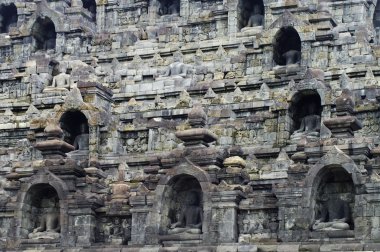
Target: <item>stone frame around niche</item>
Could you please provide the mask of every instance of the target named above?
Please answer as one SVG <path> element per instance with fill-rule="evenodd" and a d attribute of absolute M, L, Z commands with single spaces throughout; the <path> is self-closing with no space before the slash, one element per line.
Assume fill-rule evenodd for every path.
<path fill-rule="evenodd" d="M 264 67 L 263 71 L 270 71 L 275 70 L 275 75 L 280 75 L 297 74 L 301 69 L 305 68 L 310 57 L 311 45 L 315 40 L 315 35 L 316 29 L 310 25 L 311 24 L 307 21 L 302 20 L 288 10 L 285 10 L 275 21 L 266 27 L 262 33 L 262 37 L 258 41 L 258 47 L 263 48 L 264 52 L 263 57 L 265 59 L 262 63 Z M 276 65 L 273 59 L 274 52 L 273 41 L 275 36 L 282 27 L 292 27 L 297 33 L 300 39 L 301 47 L 301 58 L 299 64 L 291 65 L 291 67 Z M 310 29 L 305 29 L 306 26 Z"/>
<path fill-rule="evenodd" d="M 0 6 L 0 14 L 2 17 L 1 24 L 1 28 L 0 33 L 10 33 L 12 29 L 17 27 L 18 17 L 18 11 L 16 5 L 12 2 L 8 3 L 2 3 Z M 13 12 L 9 18 L 12 18 L 13 16 L 12 14 L 14 14 L 16 15 L 16 20 L 8 20 L 8 23 L 2 15 L 7 14 L 7 15 L 11 14 L 9 13 L 11 11 L 15 11 L 15 13 L 14 13 Z M 5 29 L 4 25 L 8 26 Z M 3 12 L 3 8 L 5 9 Z"/>
<path fill-rule="evenodd" d="M 78 88 L 72 88 L 66 97 L 65 102 L 54 111 L 51 115 L 57 123 L 58 123 L 64 114 L 69 111 L 78 111 L 84 115 L 87 119 L 89 139 L 88 154 L 88 165 L 98 166 L 98 161 L 99 148 L 100 140 L 99 142 L 100 137 L 99 128 L 106 123 L 105 120 L 107 119 L 104 115 L 103 110 L 96 107 L 89 103 L 84 103 L 81 92 Z"/>
<path fill-rule="evenodd" d="M 286 113 L 282 116 L 285 116 L 285 132 L 288 132 L 288 135 L 284 135 L 284 141 L 287 141 L 293 132 L 294 131 L 293 120 L 289 110 L 290 109 L 295 98 L 296 97 L 305 93 L 312 93 L 319 96 L 320 100 L 320 104 L 321 128 L 320 137 L 323 138 L 322 125 L 324 118 L 330 118 L 331 114 L 331 104 L 332 106 L 331 98 L 331 94 L 328 92 L 330 88 L 325 85 L 322 77 L 315 76 L 315 72 L 319 73 L 319 70 L 308 69 L 305 74 L 304 79 L 297 83 L 292 80 L 289 83 L 289 91 L 287 97 L 287 108 Z"/>
<path fill-rule="evenodd" d="M 163 226 L 166 222 L 162 220 L 167 217 L 162 217 L 165 207 L 165 196 L 168 189 L 171 185 L 173 179 L 183 176 L 193 177 L 199 183 L 201 190 L 203 206 L 202 234 L 198 235 L 201 238 L 194 242 L 204 244 L 211 244 L 211 226 L 212 220 L 211 211 L 212 207 L 211 194 L 211 187 L 212 189 L 211 179 L 208 173 L 190 162 L 185 161 L 174 168 L 168 169 L 166 175 L 161 178 L 155 191 L 155 200 L 151 211 L 147 219 L 146 238 L 150 244 L 158 244 L 171 237 L 166 237 L 162 231 L 168 228 Z M 179 242 L 178 240 L 173 242 Z"/>
<path fill-rule="evenodd" d="M 47 172 L 44 174 L 38 174 L 31 177 L 28 180 L 21 184 L 21 188 L 17 196 L 17 202 L 15 210 L 14 236 L 14 240 L 15 244 L 21 244 L 20 246 L 31 244 L 41 244 L 58 243 L 63 247 L 67 245 L 69 241 L 69 232 L 67 224 L 69 223 L 68 207 L 67 202 L 67 197 L 69 193 L 69 189 L 63 181 L 51 173 Z M 60 236 L 59 240 L 52 240 L 50 241 L 45 239 L 37 240 L 27 238 L 25 232 L 24 234 L 22 230 L 25 224 L 24 222 L 25 208 L 29 206 L 26 202 L 28 196 L 34 188 L 32 188 L 36 186 L 46 186 L 50 187 L 55 190 L 56 193 L 59 200 L 59 209 L 60 215 L 59 219 L 60 227 Z"/>
<path fill-rule="evenodd" d="M 336 168 L 343 169 L 347 174 L 351 176 L 354 192 L 353 199 L 354 203 L 351 208 L 352 212 L 351 214 L 353 223 L 353 227 L 359 227 L 360 226 L 359 219 L 362 217 L 355 211 L 358 209 L 360 202 L 360 195 L 363 191 L 361 189 L 364 183 L 364 179 L 365 171 L 358 168 L 354 161 L 336 146 L 335 146 L 325 155 L 313 166 L 312 166 L 307 175 L 305 181 L 305 188 L 303 194 L 301 205 L 303 206 L 302 215 L 309 221 L 308 226 L 311 228 L 315 219 L 316 198 L 321 180 L 326 171 L 332 168 Z M 327 238 L 352 237 L 359 238 L 363 235 L 361 230 L 359 228 L 355 228 L 352 230 L 346 230 L 350 232 L 341 231 L 336 232 L 330 232 L 318 231 L 319 234 L 315 236 L 315 232 L 311 231 L 310 238 L 322 239 Z"/>
<path fill-rule="evenodd" d="M 318 107 L 315 108 L 317 109 L 315 113 L 321 117 L 322 118 L 323 105 L 322 104 L 322 99 L 320 95 L 316 90 L 310 89 L 306 89 L 304 90 L 298 91 L 298 92 L 294 94 L 289 103 L 288 110 L 287 110 L 288 127 L 289 134 L 291 135 L 300 127 L 302 118 L 303 117 L 308 115 L 307 113 L 303 114 L 301 110 L 300 106 L 306 102 L 309 101 L 308 98 L 313 99 L 314 104 Z M 323 120 L 320 120 L 320 124 L 321 122 Z"/>

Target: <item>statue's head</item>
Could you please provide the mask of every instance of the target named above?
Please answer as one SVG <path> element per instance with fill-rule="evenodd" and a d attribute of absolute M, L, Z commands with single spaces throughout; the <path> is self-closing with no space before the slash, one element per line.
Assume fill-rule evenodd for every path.
<path fill-rule="evenodd" d="M 174 62 L 182 62 L 182 56 L 181 52 L 174 52 L 173 55 Z"/>
<path fill-rule="evenodd" d="M 67 69 L 66 66 L 62 65 L 59 67 L 60 74 L 61 73 L 66 73 Z"/>
<path fill-rule="evenodd" d="M 256 15 L 261 14 L 262 14 L 261 11 L 261 6 L 257 4 L 256 3 L 253 7 L 253 12 L 252 13 Z"/>
<path fill-rule="evenodd" d="M 192 206 L 197 205 L 198 203 L 198 196 L 196 192 L 192 191 L 188 193 L 186 201 L 187 201 L 187 205 Z"/>
<path fill-rule="evenodd" d="M 313 115 L 317 113 L 317 107 L 315 103 L 309 103 L 307 107 L 307 114 L 309 115 Z"/>
<path fill-rule="evenodd" d="M 319 201 L 323 202 L 327 202 L 330 198 L 328 194 L 324 193 L 325 194 L 320 195 L 318 199 Z"/>
<path fill-rule="evenodd" d="M 55 36 L 55 31 L 53 30 L 47 30 L 46 33 L 48 39 L 54 38 Z"/>
<path fill-rule="evenodd" d="M 85 122 L 81 123 L 79 127 L 80 131 L 81 134 L 85 133 L 89 133 L 88 132 L 87 128 L 88 129 L 87 123 L 83 123 Z"/>
<path fill-rule="evenodd" d="M 55 198 L 43 198 L 41 201 L 41 208 L 50 209 L 52 209 L 57 206 L 57 203 Z"/>

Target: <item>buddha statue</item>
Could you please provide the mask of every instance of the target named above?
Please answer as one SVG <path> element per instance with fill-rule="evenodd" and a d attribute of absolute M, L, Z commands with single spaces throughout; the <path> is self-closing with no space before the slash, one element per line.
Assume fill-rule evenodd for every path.
<path fill-rule="evenodd" d="M 80 151 L 83 150 L 88 150 L 89 148 L 89 135 L 87 132 L 87 125 L 86 123 L 82 123 L 80 126 L 80 134 L 79 134 L 75 137 L 73 145 L 75 149 Z"/>
<path fill-rule="evenodd" d="M 4 30 L 3 27 L 3 16 L 4 15 L 0 14 L 0 31 L 4 32 L 2 31 Z"/>
<path fill-rule="evenodd" d="M 301 138 L 302 136 L 317 137 L 319 136 L 321 120 L 320 116 L 317 113 L 315 104 L 311 103 L 306 107 L 307 114 L 302 118 L 301 123 L 299 129 L 298 129 L 292 134 L 291 138 L 294 139 Z"/>
<path fill-rule="evenodd" d="M 169 5 L 168 10 L 168 14 L 171 15 L 178 15 L 179 13 L 180 5 L 179 7 L 179 3 L 178 1 L 174 1 Z"/>
<path fill-rule="evenodd" d="M 53 30 L 50 30 L 46 31 L 45 41 L 43 43 L 43 50 L 55 49 L 56 45 L 56 35 L 54 31 Z"/>
<path fill-rule="evenodd" d="M 40 225 L 36 228 L 27 236 L 31 239 L 54 239 L 59 237 L 60 227 L 59 216 L 60 216 L 58 207 L 57 202 L 53 199 L 48 198 L 44 198 L 41 202 L 41 211 L 40 209 L 41 214 Z"/>
<path fill-rule="evenodd" d="M 181 61 L 180 56 L 175 53 L 173 56 L 174 60 L 174 62 L 170 64 L 166 71 L 165 72 L 161 77 L 177 76 L 180 77 L 185 78 L 187 74 L 188 70 L 187 66 L 183 63 Z"/>
<path fill-rule="evenodd" d="M 201 232 L 203 215 L 202 214 L 202 210 L 199 205 L 198 198 L 196 192 L 189 192 L 186 199 L 186 205 L 182 209 L 178 221 L 170 225 L 168 232 L 168 234 L 188 233 L 193 234 L 200 234 Z"/>
<path fill-rule="evenodd" d="M 70 80 L 70 76 L 71 75 L 67 74 L 67 71 L 65 67 L 62 67 L 59 74 L 53 77 L 52 87 L 55 88 L 64 88 L 69 89 L 70 87 L 71 82 Z"/>
<path fill-rule="evenodd" d="M 350 208 L 348 202 L 345 201 L 339 198 L 338 199 L 332 198 L 325 194 L 321 201 L 320 208 L 319 213 L 320 211 L 320 216 L 314 223 L 312 227 L 313 230 L 319 231 L 342 230 L 349 230 L 350 228 L 348 223 L 350 220 Z"/>
<path fill-rule="evenodd" d="M 282 58 L 286 61 L 285 62 L 286 65 L 297 64 L 300 62 L 301 58 L 301 52 L 297 50 L 289 50 L 282 54 Z"/>
<path fill-rule="evenodd" d="M 253 9 L 247 22 L 246 27 L 251 27 L 262 26 L 264 22 L 264 17 L 263 13 L 262 15 L 261 6 L 257 4 L 253 6 Z"/>

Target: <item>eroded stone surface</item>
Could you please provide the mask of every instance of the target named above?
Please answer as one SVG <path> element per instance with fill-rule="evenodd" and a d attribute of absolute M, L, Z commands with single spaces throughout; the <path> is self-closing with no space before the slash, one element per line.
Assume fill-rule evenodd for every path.
<path fill-rule="evenodd" d="M 75 249 L 79 251 L 293 251 L 301 250 L 342 251 L 379 250 L 380 140 L 379 39 L 380 3 L 374 0 L 362 1 L 295 0 L 287 1 L 214 0 L 210 1 L 170 0 L 99 0 L 17 0 L 1 2 L 0 10 L 0 248 L 4 250 L 24 250 Z"/>

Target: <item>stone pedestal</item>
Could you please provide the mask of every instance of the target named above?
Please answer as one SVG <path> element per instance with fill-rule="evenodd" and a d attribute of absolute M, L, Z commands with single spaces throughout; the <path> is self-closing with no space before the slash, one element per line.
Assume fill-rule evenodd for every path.
<path fill-rule="evenodd" d="M 74 150 L 73 146 L 67 143 L 62 140 L 56 139 L 51 139 L 41 142 L 37 143 L 35 146 L 36 149 L 40 150 L 44 159 L 52 158 L 53 159 L 66 156 L 65 153 Z"/>

